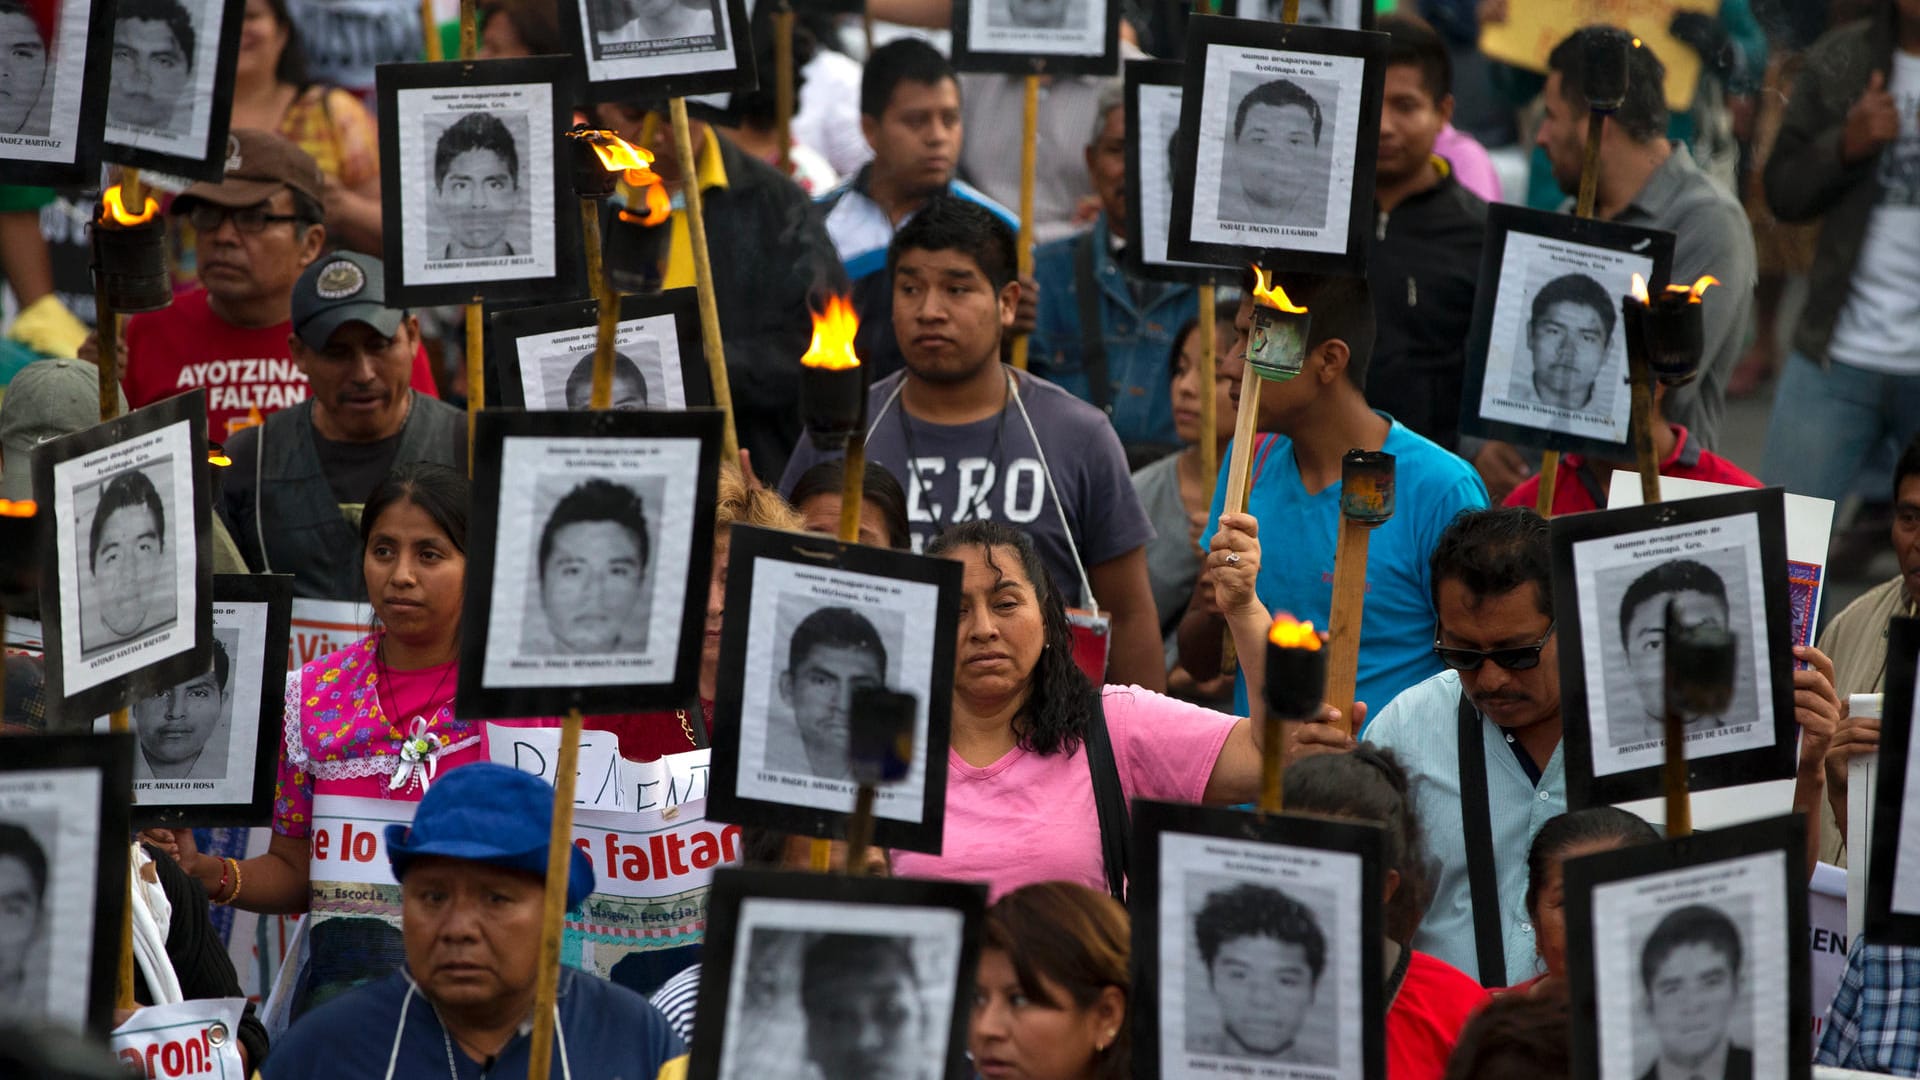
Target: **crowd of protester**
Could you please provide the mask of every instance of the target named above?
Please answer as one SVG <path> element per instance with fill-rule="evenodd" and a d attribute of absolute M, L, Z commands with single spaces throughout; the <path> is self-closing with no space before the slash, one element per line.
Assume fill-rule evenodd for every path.
<path fill-rule="evenodd" d="M 637 762 L 700 748 L 713 725 L 732 527 L 836 532 L 845 463 L 806 439 L 796 402 L 812 307 L 827 289 L 852 296 L 869 383 L 860 542 L 958 561 L 961 574 L 942 853 L 872 850 L 855 873 L 984 882 L 991 891 L 966 1048 L 980 1077 L 1117 1080 L 1134 1074 L 1129 1009 L 1142 958 L 1129 956 L 1128 867 L 1112 799 L 1242 806 L 1260 796 L 1263 670 L 1255 663 L 1276 613 L 1328 625 L 1345 453 L 1384 449 L 1398 461 L 1398 508 L 1372 536 L 1354 706 L 1284 726 L 1288 811 L 1378 824 L 1386 840 L 1382 986 L 1390 1080 L 1568 1076 L 1571 1063 L 1563 861 L 1659 839 L 1624 809 L 1568 809 L 1560 650 L 1549 526 L 1537 513 L 1539 450 L 1465 434 L 1459 420 L 1490 200 L 1566 209 L 1582 182 L 1591 40 L 1621 30 L 1571 27 L 1540 75 L 1480 55 L 1478 31 L 1509 18 L 1509 0 L 1379 0 L 1388 50 L 1365 276 L 1277 275 L 1313 316 L 1301 375 L 1260 385 L 1247 510 L 1225 505 L 1226 473 L 1254 305 L 1252 274 L 1220 293 L 1212 385 L 1202 385 L 1201 297 L 1193 285 L 1140 276 L 1126 190 L 1127 114 L 1117 78 L 1050 77 L 1041 98 L 1031 274 L 1018 269 L 1020 78 L 956 72 L 946 54 L 942 0 L 887 0 L 877 46 L 848 18 L 800 13 L 798 112 L 784 129 L 764 88 L 725 125 L 694 121 L 688 162 L 652 102 L 580 102 L 580 116 L 649 149 L 670 191 L 699 186 L 741 457 L 721 464 L 696 708 L 589 718 Z M 141 1002 L 239 993 L 208 905 L 279 915 L 323 911 L 310 885 L 315 796 L 377 794 L 422 731 L 447 750 L 412 826 L 388 841 L 405 927 L 373 942 L 316 934 L 293 1025 L 273 1038 L 250 1012 L 237 1037 L 261 1078 L 516 1075 L 528 1057 L 551 789 L 489 763 L 486 724 L 454 712 L 468 547 L 467 386 L 457 316 L 386 303 L 378 142 L 362 73 L 334 26 L 277 0 L 247 0 L 225 174 L 168 197 L 174 304 L 127 321 L 118 370 L 127 407 L 206 389 L 212 441 L 225 449 L 210 540 L 219 571 L 290 574 L 298 597 L 371 603 L 375 630 L 292 671 L 269 847 L 249 859 L 204 851 L 193 830 L 147 830 L 135 847 L 175 920 Z M 1849 715 L 1847 696 L 1883 690 L 1888 621 L 1920 608 L 1920 0 L 1724 0 L 1716 15 L 1676 15 L 1669 36 L 1702 70 L 1689 111 L 1668 109 L 1663 56 L 1635 40 L 1626 99 L 1601 134 L 1595 216 L 1674 232 L 1673 281 L 1710 274 L 1700 378 L 1652 394 L 1653 445 L 1662 475 L 1841 500 L 1833 568 L 1897 564 L 1899 573 L 1827 613 L 1817 644 L 1791 653 L 1799 742 L 1791 807 L 1809 817 L 1809 857 L 1845 867 L 1848 762 L 1878 748 L 1879 721 Z M 90 194 L 0 188 L 0 260 L 15 312 L 0 350 L 0 498 L 29 498 L 33 446 L 94 424 L 101 389 L 64 227 Z M 556 1011 L 563 1057 L 577 1076 L 669 1076 L 695 1036 L 698 963 L 637 993 L 574 969 L 563 973 Z M 1920 1076 L 1913 954 L 1858 935 L 1817 1051 L 1820 1063 Z M 553 0 L 486 0 L 481 55 L 505 58 L 563 51 Z M 1178 56 L 1187 4 L 1127 5 L 1126 56 Z M 1558 457 L 1553 515 L 1604 508 L 1617 461 Z M 71 728 L 9 657 L 7 732 Z M 748 866 L 805 869 L 805 838 L 748 829 Z M 676 195 L 663 287 L 695 283 L 683 198 Z M 1108 620 L 1105 679 L 1076 663 L 1075 612 Z M 824 1036 L 809 1042 L 811 1076 L 882 1075 Z M 817 963 L 822 981 L 903 962 L 845 943 Z M 1775 396 L 1761 455 L 1735 453 L 1745 398 Z M 0 831 L 0 870 L 47 879 Z M 568 905 L 591 892 L 594 873 L 575 852 Z M 762 72 L 772 65 L 764 3 L 753 24 Z M 1462 808 L 1470 782 L 1486 790 L 1484 822 Z M 1200 408 L 1210 395 L 1217 428 L 1204 448 Z M 885 1020 L 845 1037 L 885 1041 Z M 0 0 L 0 30 L 25 9 Z"/>

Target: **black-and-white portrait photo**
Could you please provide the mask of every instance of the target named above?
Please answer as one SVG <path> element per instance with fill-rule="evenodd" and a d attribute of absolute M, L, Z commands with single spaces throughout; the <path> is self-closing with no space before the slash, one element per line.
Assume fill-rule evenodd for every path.
<path fill-rule="evenodd" d="M 445 86 L 393 86 L 434 76 L 409 65 L 382 68 L 383 168 L 386 164 L 386 145 L 393 145 L 398 161 L 388 170 L 398 190 L 383 194 L 389 205 L 388 249 L 396 254 L 405 286 L 457 285 L 484 294 L 486 283 L 551 278 L 560 272 L 556 227 L 554 85 L 550 83 L 486 83 L 467 81 Z M 384 130 L 390 108 L 396 130 L 392 136 Z"/>
<path fill-rule="evenodd" d="M 1296 268 L 1334 270 L 1364 258 L 1366 205 L 1370 205 L 1373 163 L 1378 150 L 1378 101 L 1384 69 L 1383 42 L 1364 35 L 1243 19 L 1197 16 L 1189 31 L 1189 60 L 1183 84 L 1181 130 L 1191 134 L 1191 144 L 1183 143 L 1174 175 L 1170 253 L 1181 259 L 1222 263 L 1260 259 L 1263 265 L 1282 265 L 1290 255 Z"/>
<path fill-rule="evenodd" d="M 1298 0 L 1296 25 L 1356 30 L 1369 27 L 1367 5 L 1361 0 Z M 1229 0 L 1221 9 L 1223 14 L 1246 18 L 1257 18 L 1275 22 L 1283 21 L 1284 15 L 1284 0 Z"/>
<path fill-rule="evenodd" d="M 131 708 L 131 724 L 139 746 L 134 771 L 137 794 L 143 782 L 151 788 L 164 781 L 207 781 L 209 790 L 229 776 L 229 754 L 234 718 L 235 678 L 239 673 L 233 658 L 239 651 L 239 629 L 220 626 L 216 620 L 213 645 L 214 669 L 137 701 Z"/>
<path fill-rule="evenodd" d="M 1036 72 L 1113 76 L 1119 73 L 1117 7 L 1112 0 L 963 0 L 953 5 L 953 62 L 958 71 Z"/>
<path fill-rule="evenodd" d="M 245 0 L 130 0 L 115 7 L 110 90 L 107 103 L 106 138 L 115 147 L 116 160 L 149 161 L 189 170 L 198 164 L 201 173 L 224 163 L 224 155 L 208 153 L 216 139 L 223 147 L 233 93 L 233 77 Z"/>
<path fill-rule="evenodd" d="M 1362 854 L 1169 830 L 1158 832 L 1157 904 L 1158 1034 L 1160 1073 L 1168 1076 L 1228 1071 L 1263 1077 L 1365 1077 L 1367 1056 L 1362 1053 L 1366 940 L 1363 924 L 1365 866 Z"/>
<path fill-rule="evenodd" d="M 583 61 L 586 79 L 601 94 L 617 92 L 633 95 L 681 96 L 751 88 L 756 82 L 748 38 L 748 6 L 744 0 L 571 0 L 558 6 L 562 29 L 572 51 Z"/>
<path fill-rule="evenodd" d="M 1575 244 L 1516 231 L 1506 233 L 1479 407 L 1480 416 L 1524 427 L 1546 429 L 1601 442 L 1618 443 L 1626 441 L 1630 416 L 1627 351 L 1620 306 L 1635 273 L 1651 281 L 1655 262 L 1650 256 Z"/>
<path fill-rule="evenodd" d="M 902 779 L 878 786 L 874 806 L 876 844 L 938 855 L 942 839 L 955 638 L 938 630 L 958 617 L 959 567 L 948 560 L 838 543 L 830 538 L 735 525 L 728 544 L 725 610 L 745 616 L 723 621 L 716 684 L 710 817 L 734 824 L 761 824 L 811 836 L 842 836 L 859 792 L 852 763 L 855 701 L 863 691 L 904 695 L 899 720 L 906 727 L 906 700 L 911 702 L 911 749 Z"/>
<path fill-rule="evenodd" d="M 1661 763 L 1664 759 L 1664 644 L 1669 611 L 1685 627 L 1710 626 L 1729 631 L 1736 645 L 1732 702 L 1724 714 L 1683 716 L 1690 758 L 1707 757 L 1773 745 L 1775 738 L 1767 644 L 1768 623 L 1757 515 L 1748 514 L 1715 521 L 1618 535 L 1575 543 L 1572 556 L 1581 593 L 1580 614 L 1595 776 L 1604 776 Z"/>
<path fill-rule="evenodd" d="M 81 452 L 52 464 L 50 500 L 57 512 L 57 590 L 52 599 L 58 608 L 60 663 L 66 697 L 110 681 L 165 658 L 195 649 L 195 605 L 205 600 L 197 594 L 200 545 L 195 521 L 196 445 L 190 421 L 180 419 L 95 450 Z M 65 446 L 82 446 L 106 437 L 89 432 L 90 439 Z M 134 425 L 153 418 L 136 413 L 126 419 Z"/>
<path fill-rule="evenodd" d="M 1569 961 L 1573 978 L 1590 977 L 1596 1017 L 1597 1076 L 1604 1080 L 1660 1080 L 1674 1076 L 1738 1079 L 1789 1075 L 1790 1027 L 1807 1028 L 1805 1014 L 1791 1012 L 1792 950 L 1804 951 L 1804 920 L 1796 933 L 1790 915 L 1786 851 L 1774 850 L 1697 862 L 1655 872 L 1616 878 L 1612 871 L 1577 904 L 1571 896 L 1583 878 L 1569 869 Z M 1591 923 L 1577 934 L 1571 920 L 1588 913 Z"/>
<path fill-rule="evenodd" d="M 985 899 L 984 886 L 944 883 L 841 878 L 722 869 L 716 872 L 710 900 L 710 935 L 690 1075 L 701 1080 L 764 1080 L 769 1077 L 859 1077 L 883 1080 L 941 1080 L 958 1057 L 971 996 L 962 993 L 961 978 L 971 980 L 977 921 Z"/>
<path fill-rule="evenodd" d="M 87 167 L 97 161 L 105 115 L 113 31 L 112 20 L 95 20 L 92 0 L 0 0 L 0 115 L 0 182 L 87 185 L 98 182 Z"/>
<path fill-rule="evenodd" d="M 834 810 L 851 810 L 854 791 L 848 756 L 851 698 L 861 688 L 880 688 L 913 694 L 922 704 L 915 723 L 915 754 L 906 780 L 879 792 L 876 815 L 919 822 L 926 769 L 926 703 L 932 698 L 934 627 L 916 614 L 934 611 L 941 591 L 935 585 L 762 558 L 755 563 L 743 669 L 740 794 Z M 788 777 L 827 782 L 796 786 Z"/>
<path fill-rule="evenodd" d="M 111 1002 L 129 853 L 125 791 L 130 738 L 81 735 L 18 739 L 0 762 L 0 1022 L 44 1022 L 71 1030 L 104 1019 Z M 117 885 L 107 875 L 118 869 Z"/>
<path fill-rule="evenodd" d="M 1169 259 L 1168 238 L 1172 207 L 1172 178 L 1175 171 L 1180 133 L 1181 65 L 1175 61 L 1129 61 L 1125 66 L 1128 143 L 1126 196 L 1128 216 L 1138 240 L 1129 246 L 1126 257 L 1143 277 L 1185 280 L 1210 280 L 1215 267 Z"/>
<path fill-rule="evenodd" d="M 711 553 L 712 485 L 716 483 L 717 433 L 710 414 L 649 412 L 513 413 L 483 414 L 477 461 L 497 461 L 499 487 L 476 499 L 475 544 L 470 554 L 463 648 L 473 667 L 463 662 L 460 702 L 470 714 L 505 719 L 561 690 L 590 713 L 605 704 L 666 693 L 689 675 L 688 656 L 697 658 Z"/>
<path fill-rule="evenodd" d="M 652 408 L 675 409 L 687 406 L 673 316 L 658 316 L 650 319 L 619 322 L 615 340 L 611 408 L 622 411 Z M 516 342 L 521 384 L 526 402 L 555 411 L 582 411 L 590 408 L 595 350 L 594 330 L 587 328 L 548 335 L 522 337 Z"/>

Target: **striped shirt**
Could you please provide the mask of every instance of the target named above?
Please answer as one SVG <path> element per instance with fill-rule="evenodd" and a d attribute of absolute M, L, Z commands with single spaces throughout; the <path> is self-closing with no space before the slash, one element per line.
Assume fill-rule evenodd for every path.
<path fill-rule="evenodd" d="M 686 1045 L 692 1045 L 695 1015 L 700 986 L 701 964 L 695 963 L 671 977 L 657 988 L 648 1000 L 660 1012 Z"/>
<path fill-rule="evenodd" d="M 1366 740 L 1393 750 L 1414 781 L 1416 803 L 1432 852 L 1440 867 L 1434 896 L 1411 945 L 1478 979 L 1473 897 L 1469 883 L 1460 792 L 1457 713 L 1461 690 L 1458 673 L 1447 669 L 1401 692 L 1362 732 Z M 1483 752 L 1486 764 L 1496 880 L 1508 984 L 1518 983 L 1540 972 L 1530 918 L 1524 903 L 1528 882 L 1527 856 L 1533 837 L 1545 822 L 1567 810 L 1563 745 L 1555 747 L 1537 785 L 1526 775 L 1502 729 L 1482 716 Z"/>
<path fill-rule="evenodd" d="M 895 233 L 911 216 L 895 224 L 884 209 L 868 195 L 871 166 L 867 166 L 852 178 L 819 199 L 826 229 L 843 263 L 849 279 L 855 282 L 885 267 L 887 250 Z M 948 193 L 984 207 L 1000 218 L 1012 229 L 1018 230 L 1018 219 L 1008 210 L 969 184 L 956 179 L 949 183 Z"/>

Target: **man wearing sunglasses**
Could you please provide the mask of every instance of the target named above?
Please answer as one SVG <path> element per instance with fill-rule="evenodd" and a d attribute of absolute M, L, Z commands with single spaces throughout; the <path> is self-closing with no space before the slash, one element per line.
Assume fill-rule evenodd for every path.
<path fill-rule="evenodd" d="M 222 180 L 197 182 L 173 199 L 167 210 L 195 251 L 200 288 L 177 294 L 171 307 L 133 317 L 127 325 L 122 386 L 135 409 L 196 388 L 207 389 L 211 440 L 225 445 L 233 434 L 309 397 L 308 380 L 290 358 L 291 310 L 295 281 L 328 246 L 322 199 L 324 179 L 313 157 L 289 141 L 265 131 L 238 129 L 229 137 Z M 434 386 L 423 350 L 415 355 L 411 384 L 430 395 Z"/>

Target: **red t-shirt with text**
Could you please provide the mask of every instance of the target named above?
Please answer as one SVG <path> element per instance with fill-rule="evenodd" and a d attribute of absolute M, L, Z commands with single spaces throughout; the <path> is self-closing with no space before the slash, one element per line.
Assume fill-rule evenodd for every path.
<path fill-rule="evenodd" d="M 197 388 L 207 389 L 210 439 L 224 444 L 234 433 L 309 397 L 308 380 L 289 357 L 290 320 L 264 328 L 243 328 L 229 324 L 212 312 L 204 288 L 176 294 L 170 307 L 130 317 L 126 330 L 127 369 L 121 382 L 131 408 L 139 408 Z M 438 397 L 424 349 L 417 350 L 412 375 L 413 389 Z"/>

